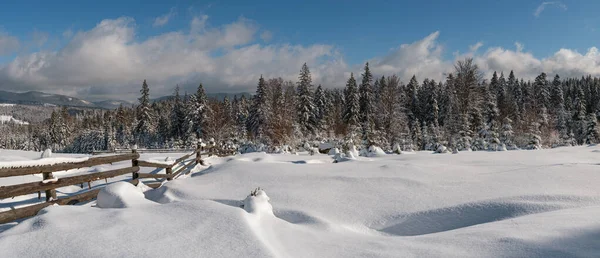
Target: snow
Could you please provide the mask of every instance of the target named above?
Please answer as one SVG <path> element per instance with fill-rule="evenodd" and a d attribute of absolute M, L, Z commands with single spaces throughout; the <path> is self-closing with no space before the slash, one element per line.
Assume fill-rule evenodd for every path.
<path fill-rule="evenodd" d="M 16 105 L 14 104 L 4 103 L 0 103 L 0 107 L 12 107 Z"/>
<path fill-rule="evenodd" d="M 257 190 L 255 194 L 248 195 L 244 201 L 244 209 L 249 213 L 255 214 L 259 216 L 267 215 L 274 216 L 273 211 L 273 207 L 269 202 L 270 198 L 267 195 L 265 191 L 261 190 Z"/>
<path fill-rule="evenodd" d="M 56 177 L 52 178 L 43 180 L 42 181 L 43 184 L 54 183 L 58 181 L 58 178 Z"/>
<path fill-rule="evenodd" d="M 0 115 L 0 124 L 11 123 L 22 125 L 26 125 L 30 124 L 28 122 L 16 119 L 12 116 L 8 115 Z"/>
<path fill-rule="evenodd" d="M 150 190 L 124 183 L 112 183 L 96 202 L 74 206 L 51 206 L 44 209 L 38 216 L 0 228 L 0 249 L 3 257 L 430 257 L 596 257 L 600 251 L 600 176 L 599 170 L 600 146 L 494 152 L 462 152 L 458 155 L 434 155 L 430 152 L 415 152 L 411 155 L 358 156 L 347 162 L 332 163 L 332 155 L 302 153 L 298 155 L 253 153 L 221 158 L 211 157 L 206 160 L 209 166 L 196 166 L 189 177 L 166 182 L 161 188 Z M 105 203 L 112 198 L 119 199 L 122 203 Z M 159 158 L 162 154 L 153 154 L 142 158 Z M 14 157 L 28 153 L 6 152 Z M 265 189 L 248 196 L 257 187 Z M 177 156 L 169 152 L 161 157 Z"/>
<path fill-rule="evenodd" d="M 74 158 L 66 157 L 51 157 L 47 158 L 42 158 L 35 160 L 27 160 L 7 161 L 3 161 L 4 159 L 0 157 L 0 168 L 16 168 L 20 167 L 33 166 L 52 165 L 62 163 L 74 163 L 81 162 L 85 161 L 89 159 L 89 157 L 72 157 Z"/>
<path fill-rule="evenodd" d="M 51 149 L 47 149 L 43 151 L 41 155 L 41 158 L 50 158 L 52 154 L 52 150 Z"/>
<path fill-rule="evenodd" d="M 117 182 L 109 185 L 101 189 L 97 197 L 97 206 L 100 208 L 123 208 L 138 207 L 143 205 L 147 205 L 154 202 L 152 202 L 144 197 L 144 190 L 147 189 L 144 184 L 144 187 L 137 187 L 127 182 Z"/>

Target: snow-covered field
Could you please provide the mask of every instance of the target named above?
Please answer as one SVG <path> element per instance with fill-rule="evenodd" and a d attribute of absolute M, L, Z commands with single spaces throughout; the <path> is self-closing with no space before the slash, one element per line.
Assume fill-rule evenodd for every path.
<path fill-rule="evenodd" d="M 0 115 L 0 123 L 3 124 L 8 123 L 12 123 L 22 125 L 26 125 L 30 124 L 28 122 L 16 119 L 12 116 L 8 115 Z"/>
<path fill-rule="evenodd" d="M 367 158 L 334 163 L 329 155 L 302 155 L 254 153 L 223 158 L 208 158 L 209 167 L 197 166 L 190 175 L 167 183 L 155 190 L 147 190 L 116 183 L 103 194 L 100 206 L 94 202 L 79 206 L 54 206 L 46 208 L 36 217 L 2 227 L 0 234 L 1 257 L 600 257 L 600 147 L 571 147 L 537 151 L 479 152 L 452 154 L 421 153 Z M 255 187 L 263 189 L 255 196 L 246 198 Z M 160 154 L 152 154 L 152 159 L 161 160 Z"/>

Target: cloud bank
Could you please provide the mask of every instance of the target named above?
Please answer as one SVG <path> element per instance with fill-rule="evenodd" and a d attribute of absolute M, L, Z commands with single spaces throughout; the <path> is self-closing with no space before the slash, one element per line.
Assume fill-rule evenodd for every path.
<path fill-rule="evenodd" d="M 178 83 L 184 91 L 193 92 L 201 81 L 210 92 L 233 92 L 254 91 L 260 75 L 296 81 L 301 66 L 305 61 L 309 66 L 313 76 L 313 82 L 328 87 L 343 87 L 350 73 L 360 74 L 363 64 L 347 64 L 336 46 L 325 44 L 304 45 L 284 43 L 269 43 L 263 29 L 254 21 L 242 18 L 231 23 L 216 27 L 207 26 L 208 16 L 199 16 L 192 19 L 185 30 L 167 32 L 142 40 L 136 40 L 135 21 L 127 17 L 103 20 L 90 30 L 73 33 L 67 45 L 56 51 L 41 51 L 20 55 L 0 67 L 0 88 L 4 90 L 22 91 L 35 90 L 84 97 L 92 100 L 107 99 L 119 99 L 134 100 L 138 95 L 142 80 L 148 80 L 153 98 L 171 93 Z M 453 65 L 458 58 L 472 57 L 488 77 L 495 71 L 508 73 L 512 69 L 519 78 L 532 79 L 542 71 L 551 74 L 559 73 L 562 77 L 588 75 L 600 76 L 600 54 L 597 47 L 591 47 L 584 53 L 569 49 L 561 49 L 546 58 L 537 58 L 516 41 L 514 50 L 491 46 L 486 49 L 482 42 L 474 42 L 467 53 L 457 53 L 451 58 L 444 58 L 445 49 L 439 41 L 441 33 L 437 31 L 411 43 L 402 44 L 382 56 L 374 57 L 368 60 L 375 75 L 399 75 L 402 81 L 406 82 L 415 74 L 420 81 L 427 77 L 442 81 L 453 69 Z M 12 53 L 20 46 L 18 39 L 5 35 L 0 35 L 0 54 Z"/>

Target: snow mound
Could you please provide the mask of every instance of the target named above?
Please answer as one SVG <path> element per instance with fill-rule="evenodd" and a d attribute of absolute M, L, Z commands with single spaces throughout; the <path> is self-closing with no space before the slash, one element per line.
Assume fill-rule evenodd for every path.
<path fill-rule="evenodd" d="M 338 148 L 333 148 L 329 150 L 328 155 L 335 155 L 341 152 L 340 151 Z"/>
<path fill-rule="evenodd" d="M 144 197 L 143 187 L 137 187 L 127 182 L 116 182 L 105 187 L 100 190 L 97 197 L 97 206 L 101 208 L 125 208 L 136 207 L 152 203 L 154 203 Z"/>
<path fill-rule="evenodd" d="M 267 195 L 265 191 L 258 189 L 248 195 L 244 201 L 244 208 L 248 213 L 255 214 L 261 216 L 263 215 L 274 216 L 273 208 L 269 201 L 271 199 Z"/>
<path fill-rule="evenodd" d="M 382 157 L 387 155 L 380 147 L 374 146 L 370 146 L 367 155 L 369 157 Z"/>
<path fill-rule="evenodd" d="M 346 154 L 347 158 L 354 159 L 358 157 L 359 156 L 359 152 L 353 144 L 349 149 Z"/>
<path fill-rule="evenodd" d="M 436 153 L 447 153 L 450 151 L 443 145 L 439 145 L 435 152 Z"/>
<path fill-rule="evenodd" d="M 51 149 L 47 149 L 43 151 L 41 155 L 41 158 L 47 158 L 51 157 L 52 153 Z"/>

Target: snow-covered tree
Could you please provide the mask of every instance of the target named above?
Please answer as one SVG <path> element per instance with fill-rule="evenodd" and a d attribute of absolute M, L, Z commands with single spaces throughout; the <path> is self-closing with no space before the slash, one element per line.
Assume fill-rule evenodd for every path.
<path fill-rule="evenodd" d="M 315 106 L 313 98 L 313 88 L 311 75 L 308 67 L 305 62 L 300 71 L 299 80 L 297 83 L 297 108 L 298 116 L 297 114 L 298 124 L 303 134 L 307 137 L 314 134 L 316 131 Z"/>
<path fill-rule="evenodd" d="M 149 91 L 149 87 L 145 79 L 142 86 L 142 88 L 140 91 L 141 95 L 139 99 L 139 104 L 136 111 L 137 123 L 135 130 L 135 135 L 136 143 L 140 146 L 144 146 L 149 145 L 154 126 L 154 115 L 151 108 L 150 104 Z"/>

